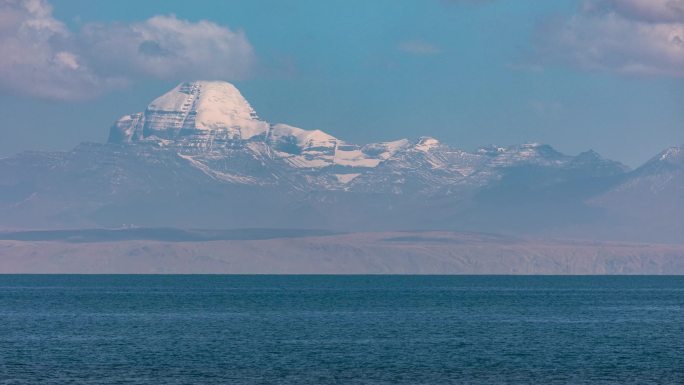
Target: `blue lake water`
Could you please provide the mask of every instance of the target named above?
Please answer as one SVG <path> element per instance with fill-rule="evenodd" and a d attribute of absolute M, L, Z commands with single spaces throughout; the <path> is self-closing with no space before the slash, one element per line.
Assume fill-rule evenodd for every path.
<path fill-rule="evenodd" d="M 684 277 L 534 277 L 322 276 L 0 276 L 0 384 L 475 384 L 684 384 Z"/>

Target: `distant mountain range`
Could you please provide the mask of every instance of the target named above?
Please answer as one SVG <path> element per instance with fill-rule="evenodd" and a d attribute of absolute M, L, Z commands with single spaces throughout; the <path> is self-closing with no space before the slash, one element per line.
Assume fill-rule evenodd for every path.
<path fill-rule="evenodd" d="M 84 143 L 67 152 L 24 152 L 0 160 L 0 227 L 7 229 L 54 229 L 107 227 L 247 228 L 320 229 L 336 231 L 454 230 L 498 232 L 546 236 L 669 242 L 684 242 L 684 154 L 681 146 L 669 148 L 635 170 L 590 151 L 573 156 L 563 154 L 544 144 L 484 147 L 474 152 L 463 151 L 428 137 L 359 145 L 348 143 L 319 130 L 306 130 L 283 124 L 272 124 L 261 120 L 236 88 L 227 82 L 200 81 L 181 84 L 152 102 L 144 112 L 121 117 L 111 129 L 107 144 Z"/>

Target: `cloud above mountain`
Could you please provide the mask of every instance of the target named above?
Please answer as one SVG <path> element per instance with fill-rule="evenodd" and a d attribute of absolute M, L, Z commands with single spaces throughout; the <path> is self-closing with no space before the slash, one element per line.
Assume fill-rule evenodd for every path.
<path fill-rule="evenodd" d="M 112 89 L 123 87 L 137 78 L 146 77 L 175 80 L 200 77 L 239 79 L 248 75 L 255 60 L 254 50 L 244 33 L 209 21 L 190 22 L 171 15 L 158 15 L 141 22 L 127 23 L 87 23 L 78 31 L 71 31 L 64 23 L 53 16 L 51 4 L 44 0 L 0 0 L 0 69 L 0 87 L 6 91 L 49 99 L 66 100 L 87 99 Z"/>
<path fill-rule="evenodd" d="M 654 75 L 676 77 L 684 77 L 684 0 L 584 0 L 577 13 L 564 19 L 554 19 L 540 30 L 536 47 L 536 58 L 544 64 L 562 64 L 588 70 L 602 70 L 627 75 Z"/>
<path fill-rule="evenodd" d="M 605 0 L 588 5 L 596 7 L 606 6 L 611 7 L 617 12 L 624 16 L 639 20 L 654 22 L 676 22 L 680 23 L 684 22 L 684 1 L 680 0 Z"/>

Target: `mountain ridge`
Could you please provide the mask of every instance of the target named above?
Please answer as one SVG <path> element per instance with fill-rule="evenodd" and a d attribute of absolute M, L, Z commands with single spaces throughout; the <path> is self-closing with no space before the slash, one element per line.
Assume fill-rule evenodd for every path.
<path fill-rule="evenodd" d="M 320 130 L 307 130 L 281 123 L 270 123 L 260 119 L 247 100 L 229 82 L 184 82 L 150 103 L 144 111 L 122 117 L 111 127 L 108 143 L 84 143 L 67 152 L 26 152 L 0 160 L 0 227 L 50 229 L 131 225 L 152 227 L 239 228 L 315 228 L 339 231 L 430 230 L 481 231 L 543 235 L 566 235 L 619 239 L 640 237 L 646 240 L 684 241 L 684 224 L 680 215 L 684 185 L 681 146 L 670 148 L 635 170 L 590 151 L 573 156 L 560 153 L 549 145 L 534 143 L 506 146 L 484 146 L 470 153 L 428 137 L 354 145 Z"/>

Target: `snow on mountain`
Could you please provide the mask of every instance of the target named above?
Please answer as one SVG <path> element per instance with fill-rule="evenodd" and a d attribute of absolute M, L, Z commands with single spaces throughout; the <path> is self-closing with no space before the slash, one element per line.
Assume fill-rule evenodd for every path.
<path fill-rule="evenodd" d="M 684 145 L 678 146 L 671 147 L 662 152 L 658 157 L 659 160 L 675 164 L 684 164 Z"/>
<path fill-rule="evenodd" d="M 195 134 L 210 134 L 229 139 L 248 139 L 268 132 L 269 124 L 260 120 L 250 105 L 232 84 L 219 81 L 197 81 L 183 83 L 151 102 L 143 113 L 124 116 L 116 123 L 110 136 L 110 141 L 130 142 L 149 138 L 176 139 L 184 135 Z"/>
<path fill-rule="evenodd" d="M 257 114 L 236 88 L 231 83 L 216 81 L 199 81 L 183 83 L 151 102 L 145 112 L 123 116 L 111 127 L 109 143 L 124 143 L 143 142 L 175 147 L 182 153 L 195 149 L 204 149 L 204 155 L 192 157 L 198 166 L 206 152 L 241 149 L 280 159 L 294 169 L 318 169 L 334 166 L 350 168 L 373 168 L 407 145 L 407 140 L 361 146 L 347 143 L 319 130 L 306 130 L 284 124 L 270 124 L 258 118 Z M 346 183 L 354 178 L 344 176 L 337 179 Z M 268 145 L 267 150 L 260 145 Z"/>
<path fill-rule="evenodd" d="M 535 143 L 504 147 L 494 146 L 484 147 L 473 153 L 448 146 L 431 137 L 421 137 L 414 141 L 403 139 L 395 141 L 359 145 L 346 142 L 320 130 L 307 130 L 285 124 L 272 124 L 259 119 L 255 111 L 231 83 L 212 81 L 198 81 L 181 84 L 152 102 L 143 113 L 124 116 L 112 126 L 109 142 L 114 143 L 151 143 L 172 149 L 193 165 L 212 177 L 231 183 L 274 184 L 286 183 L 304 189 L 313 188 L 326 190 L 342 189 L 352 191 L 392 192 L 453 190 L 459 186 L 481 186 L 501 178 L 504 169 L 530 165 L 555 168 L 572 167 L 578 168 L 599 166 L 613 170 L 620 167 L 584 155 L 584 161 L 560 153 L 549 146 Z"/>
<path fill-rule="evenodd" d="M 683 242 L 682 236 L 684 232 L 684 158 L 682 150 L 684 146 L 669 147 L 638 168 L 622 176 L 617 184 L 589 200 L 590 204 L 600 207 L 614 215 L 619 216 L 622 226 L 632 229 L 631 237 L 635 239 L 676 239 Z"/>
<path fill-rule="evenodd" d="M 560 166 L 572 159 L 572 157 L 567 156 L 558 152 L 550 146 L 537 143 L 529 143 L 525 144 L 503 147 L 495 146 L 483 147 L 478 150 L 478 154 L 486 155 L 491 158 L 490 164 L 495 167 L 508 167 L 528 164 L 551 166 Z"/>
<path fill-rule="evenodd" d="M 320 130 L 306 130 L 284 124 L 277 124 L 272 126 L 268 136 L 274 144 L 292 144 L 298 149 L 308 149 L 322 147 L 326 148 L 335 146 L 338 141 L 338 139 Z"/>
<path fill-rule="evenodd" d="M 427 152 L 434 148 L 435 148 L 440 145 L 439 141 L 437 139 L 430 137 L 420 137 L 414 147 L 417 151 Z"/>
<path fill-rule="evenodd" d="M 277 124 L 272 126 L 268 134 L 267 141 L 273 148 L 277 156 L 283 159 L 291 166 L 297 168 L 317 168 L 329 166 L 333 163 L 335 155 L 335 150 L 340 140 L 319 130 L 314 130 L 310 131 L 284 124 Z"/>
<path fill-rule="evenodd" d="M 633 213 L 635 229 L 640 229 L 638 219 L 648 217 L 650 211 L 662 216 L 680 213 L 667 224 L 671 230 L 681 221 L 681 198 L 684 187 L 684 158 L 681 146 L 668 149 L 635 171 L 590 151 L 574 156 L 565 155 L 546 145 L 534 143 L 508 146 L 488 146 L 469 152 L 428 137 L 364 144 L 350 143 L 319 130 L 311 130 L 263 121 L 235 87 L 227 82 L 200 81 L 183 83 L 151 102 L 143 112 L 124 116 L 111 127 L 108 144 L 85 144 L 65 153 L 26 153 L 0 160 L 0 224 L 53 226 L 118 225 L 125 223 L 160 226 L 271 227 L 316 227 L 348 230 L 402 228 L 454 228 L 500 231 L 532 229 L 552 229 L 554 225 L 577 226 L 604 216 L 606 212 Z"/>
<path fill-rule="evenodd" d="M 628 178 L 620 185 L 613 189 L 612 194 L 617 195 L 618 193 L 625 194 L 628 192 L 633 196 L 643 196 L 647 192 L 656 196 L 663 194 L 667 192 L 675 196 L 681 195 L 684 190 L 684 153 L 682 150 L 684 146 L 676 146 L 669 148 L 652 158 L 643 165 L 632 172 L 628 174 Z"/>
<path fill-rule="evenodd" d="M 644 169 L 661 168 L 665 167 L 667 168 L 684 169 L 684 145 L 679 146 L 674 146 L 667 149 L 662 152 L 647 162 L 642 168 Z"/>

